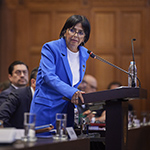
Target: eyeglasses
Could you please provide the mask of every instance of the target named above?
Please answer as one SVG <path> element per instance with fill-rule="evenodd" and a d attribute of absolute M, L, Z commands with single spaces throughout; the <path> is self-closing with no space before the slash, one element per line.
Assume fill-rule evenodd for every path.
<path fill-rule="evenodd" d="M 25 75 L 27 75 L 28 71 L 26 70 L 16 70 L 15 73 L 16 74 L 19 76 L 23 73 Z"/>
<path fill-rule="evenodd" d="M 85 35 L 84 31 L 82 30 L 78 30 L 78 31 L 74 28 L 70 28 L 68 29 L 70 34 L 73 35 L 75 35 L 77 33 L 78 36 L 80 37 L 84 37 Z"/>
<path fill-rule="evenodd" d="M 82 83 L 84 83 L 90 86 L 90 88 L 97 90 L 97 87 L 94 86 L 88 83 L 87 81 L 83 80 L 82 79 Z"/>

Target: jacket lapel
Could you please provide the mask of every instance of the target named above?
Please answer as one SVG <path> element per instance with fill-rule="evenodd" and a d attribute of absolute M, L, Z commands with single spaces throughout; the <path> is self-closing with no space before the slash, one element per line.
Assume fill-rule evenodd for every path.
<path fill-rule="evenodd" d="M 84 51 L 80 49 L 82 48 L 80 47 L 79 46 L 80 52 L 80 83 L 81 81 L 82 80 L 85 73 L 86 67 L 86 58 L 84 58 L 85 56 Z"/>

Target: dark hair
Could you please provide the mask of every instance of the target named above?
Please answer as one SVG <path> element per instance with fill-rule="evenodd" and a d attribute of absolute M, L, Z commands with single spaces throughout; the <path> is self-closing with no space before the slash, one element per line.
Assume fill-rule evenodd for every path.
<path fill-rule="evenodd" d="M 86 43 L 88 41 L 90 34 L 90 24 L 88 20 L 85 16 L 78 15 L 74 15 L 70 17 L 67 19 L 67 20 L 60 33 L 60 38 L 63 37 L 64 39 L 64 35 L 67 29 L 75 26 L 76 24 L 81 23 L 82 25 L 82 27 L 85 33 L 85 38 L 84 42 L 83 41 L 80 45 L 84 45 L 85 42 Z"/>
<path fill-rule="evenodd" d="M 14 71 L 14 66 L 23 64 L 24 65 L 27 67 L 28 70 L 28 66 L 24 63 L 21 61 L 13 61 L 15 62 L 11 63 L 8 69 L 8 73 L 12 75 L 13 69 Z"/>
<path fill-rule="evenodd" d="M 118 87 L 123 85 L 121 83 L 117 81 L 114 81 L 109 84 L 107 89 L 110 89 L 112 85 L 118 85 Z"/>
<path fill-rule="evenodd" d="M 37 74 L 38 70 L 38 67 L 37 67 L 33 69 L 31 73 L 29 81 L 29 85 L 31 86 L 31 81 L 32 77 L 34 79 L 36 79 Z"/>

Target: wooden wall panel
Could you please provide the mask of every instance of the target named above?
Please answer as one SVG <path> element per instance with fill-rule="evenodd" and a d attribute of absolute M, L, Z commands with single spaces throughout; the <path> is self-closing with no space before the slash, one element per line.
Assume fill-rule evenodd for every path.
<path fill-rule="evenodd" d="M 30 61 L 31 59 L 30 64 L 30 69 L 31 67 L 30 71 L 34 68 L 39 66 L 40 60 L 40 53 L 35 53 L 33 56 L 33 52 L 30 56 Z"/>
<path fill-rule="evenodd" d="M 14 30 L 15 24 L 15 15 L 14 11 L 1 7 L 0 10 L 0 20 L 1 24 L 0 35 L 0 81 L 7 80 L 8 74 L 8 67 L 11 61 L 12 62 L 14 60 L 15 54 L 15 37 L 16 35 Z"/>
<path fill-rule="evenodd" d="M 99 90 L 106 90 L 109 83 L 115 80 L 115 70 L 116 72 L 115 68 L 112 67 L 105 63 L 98 60 L 95 60 L 93 64 L 94 68 L 94 73 L 96 78 L 98 82 L 98 86 Z M 101 55 L 101 57 L 105 59 L 110 61 L 110 62 L 114 63 L 115 58 L 114 55 Z"/>
<path fill-rule="evenodd" d="M 29 28 L 30 28 L 29 23 L 29 14 L 27 10 L 21 9 L 16 11 L 16 24 L 15 29 L 16 35 L 15 40 L 16 38 L 15 45 L 15 56 L 14 60 L 20 60 L 26 63 L 27 64 L 29 64 L 29 58 L 28 60 L 29 56 Z"/>
<path fill-rule="evenodd" d="M 35 11 L 30 11 L 30 17 L 29 15 L 30 23 L 30 30 L 29 28 L 30 34 L 30 43 L 29 54 L 30 52 L 29 59 L 30 57 L 29 62 L 31 70 L 35 67 L 39 65 L 41 54 L 41 49 L 44 43 L 48 42 L 53 37 L 52 34 L 51 13 L 49 12 L 40 12 L 37 10 Z"/>
<path fill-rule="evenodd" d="M 133 12 L 131 11 L 125 11 L 127 12 L 122 12 L 122 14 L 120 20 L 121 18 L 121 26 L 122 32 L 121 36 L 122 42 L 121 40 L 121 45 L 123 48 L 127 48 L 126 51 L 126 52 L 130 53 L 131 41 L 132 38 L 136 38 L 138 42 L 136 43 L 137 47 L 141 47 L 142 41 L 141 42 L 142 38 L 142 12 L 138 11 Z M 136 49 L 139 50 L 141 49 Z"/>
<path fill-rule="evenodd" d="M 50 39 L 52 39 L 52 35 L 51 31 L 52 27 L 51 17 L 51 13 L 47 12 L 32 12 L 31 10 L 30 15 L 30 40 L 31 46 L 40 46 Z"/>
<path fill-rule="evenodd" d="M 101 49 L 105 47 L 105 49 L 110 48 L 116 47 L 115 46 L 115 31 L 116 33 L 115 26 L 115 13 L 113 12 L 96 12 L 94 18 L 95 22 L 94 23 L 94 39 L 95 43 L 94 43 L 96 50 L 101 48 Z"/>
<path fill-rule="evenodd" d="M 99 11 L 96 7 L 96 9 L 93 9 L 92 16 L 92 25 L 94 25 L 93 30 L 93 34 L 92 36 L 94 53 L 95 53 L 103 58 L 102 56 L 105 56 L 107 61 L 108 61 L 120 67 L 122 67 L 121 64 L 121 51 L 119 45 L 120 45 L 119 42 L 118 35 L 120 27 L 118 21 L 120 13 L 121 12 L 117 10 L 119 9 L 112 8 L 108 9 L 109 8 L 103 9 L 105 8 L 100 8 Z M 99 81 L 100 89 L 106 89 L 109 83 L 113 81 L 120 81 L 121 83 L 121 79 L 119 78 L 122 74 L 122 72 L 113 67 L 103 63 L 104 62 L 100 62 L 98 63 L 102 63 L 101 68 L 99 68 L 104 77 L 103 82 Z M 95 62 L 91 62 L 90 65 L 95 67 Z M 99 77 L 100 73 L 97 72 L 94 75 Z M 93 73 L 94 71 L 94 70 L 91 66 L 92 70 Z M 108 75 L 103 75 L 106 74 Z M 108 76 L 109 74 L 109 78 Z"/>

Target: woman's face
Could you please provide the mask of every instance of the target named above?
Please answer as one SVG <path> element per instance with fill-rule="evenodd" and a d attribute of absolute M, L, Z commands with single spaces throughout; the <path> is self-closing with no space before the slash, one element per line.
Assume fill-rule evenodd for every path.
<path fill-rule="evenodd" d="M 64 35 L 66 39 L 66 42 L 67 46 L 71 51 L 76 52 L 78 51 L 78 46 L 83 42 L 84 42 L 85 35 L 84 31 L 82 27 L 82 24 L 80 23 L 76 24 L 75 26 L 68 29 L 67 29 L 65 34 Z"/>

